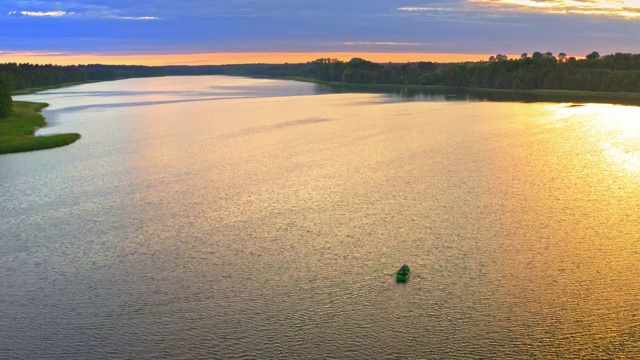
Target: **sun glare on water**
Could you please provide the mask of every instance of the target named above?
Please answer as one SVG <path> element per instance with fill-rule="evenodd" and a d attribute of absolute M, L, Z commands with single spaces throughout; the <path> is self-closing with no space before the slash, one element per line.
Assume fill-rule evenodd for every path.
<path fill-rule="evenodd" d="M 607 121 L 602 122 L 603 130 L 612 135 L 608 143 L 603 144 L 607 154 L 613 160 L 620 164 L 624 168 L 640 175 L 640 108 L 623 106 L 608 106 L 607 110 Z"/>
<path fill-rule="evenodd" d="M 599 141 L 604 157 L 612 162 L 614 166 L 625 171 L 640 175 L 640 107 L 605 104 L 589 104 L 582 106 L 564 106 L 558 109 L 557 114 L 558 118 L 575 117 L 585 120 L 585 124 L 589 124 L 592 134 Z"/>

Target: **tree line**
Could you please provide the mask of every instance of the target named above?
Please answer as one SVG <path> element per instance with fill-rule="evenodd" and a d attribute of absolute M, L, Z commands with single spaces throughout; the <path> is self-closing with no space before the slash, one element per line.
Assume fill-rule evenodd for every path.
<path fill-rule="evenodd" d="M 525 53 L 516 59 L 510 59 L 505 55 L 492 56 L 485 62 L 447 64 L 427 62 L 421 62 L 402 64 L 378 64 L 359 58 L 355 58 L 345 62 L 335 59 L 324 58 L 313 61 L 315 78 L 322 81 L 351 83 L 372 84 L 428 85 L 450 86 L 464 88 L 483 88 L 525 90 L 542 89 L 551 89 L 620 92 L 640 92 L 640 54 L 619 53 L 601 56 L 596 52 L 589 53 L 584 59 L 569 58 L 563 52 L 555 56 L 551 52 L 544 53 L 536 52 L 529 56 Z"/>
<path fill-rule="evenodd" d="M 211 75 L 220 75 L 239 76 L 280 78 L 285 77 L 314 77 L 313 64 L 309 62 L 307 63 L 285 64 L 241 64 L 219 65 L 201 65 L 189 66 L 185 65 L 169 66 L 162 66 L 163 70 L 166 76 Z"/>
<path fill-rule="evenodd" d="M 88 81 L 112 80 L 122 78 L 157 76 L 164 76 L 164 71 L 162 67 L 137 66 L 121 65 L 103 65 L 97 64 L 64 66 L 56 65 L 44 65 L 24 63 L 25 64 L 9 63 L 0 64 L 0 76 L 8 85 L 13 91 L 23 89 L 50 86 L 56 86 L 61 84 Z"/>

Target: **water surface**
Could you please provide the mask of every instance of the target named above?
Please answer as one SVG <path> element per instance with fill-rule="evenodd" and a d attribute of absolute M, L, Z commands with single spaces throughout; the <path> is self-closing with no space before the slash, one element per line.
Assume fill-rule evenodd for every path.
<path fill-rule="evenodd" d="M 79 132 L 83 138 L 73 145 L 51 150 L 0 156 L 0 359 L 101 358 L 336 358 L 640 358 L 640 108 L 614 105 L 449 101 L 440 96 L 400 97 L 386 94 L 328 93 L 312 84 L 213 76 L 139 79 L 89 84 L 15 98 L 51 103 L 44 113 L 51 125 L 40 133 Z M 395 284 L 390 274 L 405 262 L 417 275 L 406 284 Z"/>

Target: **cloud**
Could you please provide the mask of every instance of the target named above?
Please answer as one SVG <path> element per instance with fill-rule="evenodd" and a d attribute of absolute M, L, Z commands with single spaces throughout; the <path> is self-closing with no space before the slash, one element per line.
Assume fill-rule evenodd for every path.
<path fill-rule="evenodd" d="M 507 11 L 528 12 L 532 11 L 537 12 L 553 14 L 572 14 L 588 16 L 598 16 L 613 17 L 631 19 L 640 19 L 640 1 L 636 0 L 467 0 L 472 4 L 495 9 Z"/>
<path fill-rule="evenodd" d="M 420 46 L 429 45 L 425 43 L 407 42 L 377 42 L 361 41 L 359 42 L 342 42 L 341 45 L 372 45 L 393 46 Z"/>
<path fill-rule="evenodd" d="M 138 17 L 124 16 L 105 16 L 109 18 L 128 20 L 158 20 L 161 18 L 150 16 L 142 16 Z"/>
<path fill-rule="evenodd" d="M 0 56 L 15 57 L 64 57 L 73 55 L 73 53 L 69 52 L 44 51 L 0 51 Z"/>
<path fill-rule="evenodd" d="M 20 17 L 24 16 L 31 17 L 56 17 L 73 16 L 95 18 L 119 19 L 126 20 L 157 20 L 161 18 L 153 16 L 125 16 L 116 14 L 109 12 L 97 12 L 81 13 L 61 11 L 10 11 L 7 15 L 14 17 Z"/>
<path fill-rule="evenodd" d="M 495 23 L 495 19 L 509 17 L 516 14 L 513 12 L 510 13 L 505 11 L 501 12 L 490 6 L 480 6 L 474 3 L 473 0 L 463 0 L 448 3 L 436 2 L 428 6 L 405 6 L 394 9 L 396 13 L 410 15 L 418 17 L 423 16 L 433 19 L 437 18 L 449 22 L 475 24 Z M 489 0 L 488 3 L 493 5 L 493 1 Z"/>
<path fill-rule="evenodd" d="M 142 20 L 156 20 L 161 18 L 157 15 L 158 11 L 166 11 L 166 6 L 162 6 L 160 10 L 148 2 L 143 1 L 141 5 L 135 2 L 116 0 L 107 1 L 103 0 L 50 1 L 12 1 L 3 0 L 0 4 L 0 14 L 6 14 L 11 17 L 68 17 L 72 16 L 80 18 L 107 19 Z"/>
<path fill-rule="evenodd" d="M 75 15 L 75 12 L 57 11 L 11 11 L 7 14 L 10 16 L 21 16 L 44 17 L 59 17 L 64 16 Z"/>
<path fill-rule="evenodd" d="M 445 12 L 452 11 L 454 10 L 450 8 L 436 7 L 401 7 L 401 8 L 396 9 L 400 11 L 411 12 Z"/>

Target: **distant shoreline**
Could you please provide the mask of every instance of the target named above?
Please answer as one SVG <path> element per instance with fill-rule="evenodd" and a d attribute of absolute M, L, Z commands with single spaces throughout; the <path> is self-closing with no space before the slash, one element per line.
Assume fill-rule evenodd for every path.
<path fill-rule="evenodd" d="M 608 103 L 618 105 L 640 106 L 640 93 L 630 92 L 607 92 L 541 89 L 529 90 L 496 89 L 492 88 L 459 88 L 451 86 L 417 85 L 387 84 L 364 84 L 323 81 L 306 77 L 281 77 L 277 79 L 314 83 L 351 90 L 368 91 L 378 92 L 407 90 L 417 93 L 422 92 L 436 94 L 464 94 L 476 97 L 480 99 L 495 101 L 545 102 L 553 102 L 562 103 L 566 102 L 589 103 Z"/>

